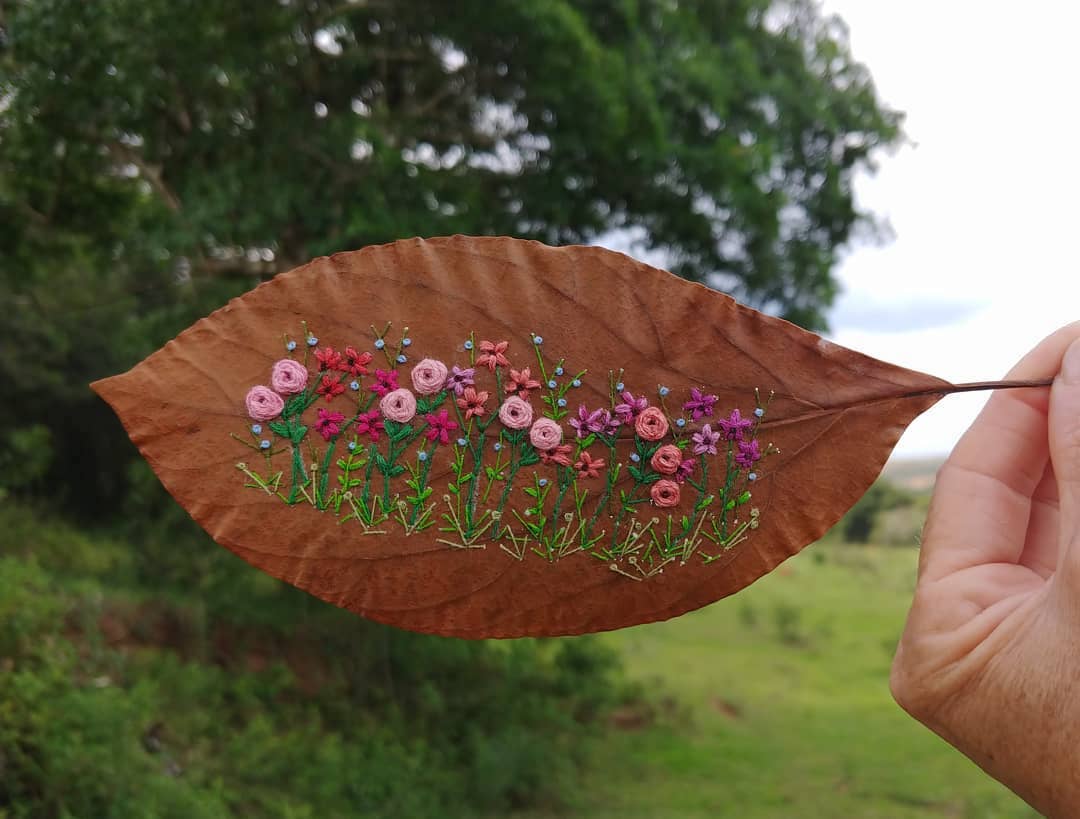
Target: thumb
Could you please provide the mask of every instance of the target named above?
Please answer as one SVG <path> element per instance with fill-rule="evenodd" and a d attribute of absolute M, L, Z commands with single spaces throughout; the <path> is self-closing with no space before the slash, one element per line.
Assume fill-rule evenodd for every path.
<path fill-rule="evenodd" d="M 1060 371 L 1051 388 L 1048 421 L 1049 449 L 1058 487 L 1060 514 L 1060 536 L 1061 564 L 1069 576 L 1069 587 L 1080 590 L 1080 585 L 1074 584 L 1071 579 L 1080 579 L 1080 338 L 1072 342 L 1065 352 Z"/>

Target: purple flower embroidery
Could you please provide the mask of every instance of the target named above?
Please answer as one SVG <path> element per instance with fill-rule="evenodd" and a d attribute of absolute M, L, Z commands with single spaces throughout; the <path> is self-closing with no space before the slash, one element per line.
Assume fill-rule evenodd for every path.
<path fill-rule="evenodd" d="M 693 475 L 697 462 L 696 458 L 688 458 L 683 459 L 676 471 L 675 475 L 677 482 L 684 482 Z"/>
<path fill-rule="evenodd" d="M 749 469 L 757 461 L 761 458 L 760 446 L 757 440 L 751 440 L 749 441 L 738 441 L 738 450 L 734 458 L 735 463 L 741 467 Z"/>
<path fill-rule="evenodd" d="M 709 454 L 713 455 L 717 455 L 717 444 L 721 436 L 719 432 L 713 430 L 710 424 L 704 424 L 700 431 L 694 433 L 691 437 L 693 444 L 693 453 L 697 455 Z"/>
<path fill-rule="evenodd" d="M 318 408 L 318 417 L 315 426 L 318 433 L 327 441 L 341 432 L 341 423 L 344 419 L 344 414 L 337 412 L 329 412 L 322 408 Z"/>
<path fill-rule="evenodd" d="M 585 438 L 590 434 L 603 432 L 605 425 L 605 413 L 608 413 L 608 419 L 610 419 L 610 415 L 606 410 L 598 409 L 590 413 L 584 405 L 579 405 L 578 418 L 570 418 L 569 425 L 576 430 L 578 439 Z"/>
<path fill-rule="evenodd" d="M 636 397 L 629 391 L 624 391 L 620 394 L 624 402 L 614 407 L 614 412 L 619 421 L 627 424 L 632 423 L 641 412 L 648 407 L 648 401 L 644 396 Z"/>
<path fill-rule="evenodd" d="M 446 383 L 447 388 L 452 389 L 456 395 L 461 396 L 466 387 L 474 386 L 475 368 L 461 368 L 456 365 L 454 365 Z"/>
<path fill-rule="evenodd" d="M 704 417 L 713 415 L 718 396 L 714 395 L 704 395 L 697 387 L 691 387 L 691 398 L 683 406 L 684 411 L 690 412 L 692 420 L 699 420 Z"/>
<path fill-rule="evenodd" d="M 743 431 L 752 427 L 753 423 L 750 419 L 742 419 L 739 409 L 734 409 L 728 419 L 719 419 L 718 422 L 723 431 L 725 438 L 730 441 L 741 440 L 743 436 Z"/>

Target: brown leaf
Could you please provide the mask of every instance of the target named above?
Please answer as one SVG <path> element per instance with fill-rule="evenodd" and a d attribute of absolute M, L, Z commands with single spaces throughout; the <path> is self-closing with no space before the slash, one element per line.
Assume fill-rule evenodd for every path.
<path fill-rule="evenodd" d="M 262 570 L 365 617 L 409 629 L 465 637 L 560 635 L 604 630 L 674 617 L 738 591 L 825 533 L 872 483 L 906 425 L 953 387 L 942 380 L 877 361 L 617 253 L 594 247 L 555 248 L 509 238 L 453 238 L 405 241 L 319 259 L 272 280 L 200 321 L 127 373 L 92 385 L 117 412 L 134 442 L 179 503 L 220 543 Z M 509 483 L 493 479 L 486 502 L 478 489 L 472 524 L 454 530 L 451 503 L 464 515 L 473 478 L 452 493 L 454 454 L 462 452 L 462 475 L 473 468 L 472 441 L 481 442 L 481 475 L 489 466 L 508 477 L 511 450 L 526 458 L 535 449 L 503 439 L 500 453 L 493 448 L 505 426 L 493 420 L 482 437 L 474 425 L 467 446 L 432 444 L 421 434 L 397 460 L 423 473 L 418 444 L 429 452 L 431 497 L 417 504 L 406 472 L 384 481 L 379 463 L 350 471 L 352 501 L 370 491 L 355 508 L 339 488 L 352 431 L 332 437 L 333 456 L 316 428 L 319 408 L 352 419 L 375 377 L 361 375 L 359 392 L 347 388 L 353 375 L 334 369 L 346 393 L 313 404 L 253 436 L 244 398 L 254 385 L 269 385 L 272 363 L 286 356 L 286 336 L 298 342 L 293 356 L 315 373 L 317 362 L 305 343 L 304 324 L 319 338 L 317 350 L 352 348 L 378 356 L 366 369 L 387 368 L 406 332 L 408 364 L 397 366 L 401 386 L 409 388 L 411 367 L 428 357 L 465 368 L 482 341 L 509 341 L 504 354 L 521 381 L 540 380 L 527 399 L 537 417 L 545 409 L 546 378 L 555 378 L 572 414 L 559 422 L 570 445 L 578 406 L 612 409 L 615 382 L 657 404 L 659 384 L 668 387 L 667 416 L 680 417 L 691 386 L 717 398 L 712 427 L 736 409 L 759 424 L 742 432 L 770 452 L 750 469 L 731 464 L 724 439 L 716 454 L 697 458 L 711 469 L 703 492 L 678 481 L 679 505 L 663 509 L 648 499 L 656 482 L 641 485 L 630 473 L 652 462 L 652 445 L 622 426 L 613 451 L 599 438 L 585 452 L 605 462 L 593 479 L 550 463 L 523 466 Z M 476 367 L 476 389 L 488 392 L 488 419 L 505 395 L 511 372 Z M 683 442 L 685 455 L 706 417 L 669 430 L 663 444 Z M 391 519 L 365 526 L 354 514 L 381 516 L 380 498 L 389 485 Z M 596 511 L 615 462 L 621 470 L 603 508 Z M 541 335 L 545 374 L 541 374 L 532 335 Z M 532 515 L 527 486 L 546 496 Z M 509 485 L 499 522 L 489 516 Z M 375 338 L 390 322 L 384 350 L 374 348 Z M 367 452 L 369 437 L 357 434 L 357 458 Z M 577 514 L 573 491 L 589 491 Z M 273 442 L 269 458 L 256 447 L 264 438 Z M 560 483 L 567 486 L 557 514 L 553 512 Z M 621 510 L 620 492 L 640 501 Z M 713 503 L 695 513 L 696 501 L 713 495 Z M 580 388 L 569 385 L 573 375 L 586 368 Z M 539 537 L 522 540 L 543 519 Z M 377 446 L 388 457 L 385 430 Z M 565 375 L 552 375 L 561 358 Z M 450 401 L 448 419 L 460 421 Z"/>

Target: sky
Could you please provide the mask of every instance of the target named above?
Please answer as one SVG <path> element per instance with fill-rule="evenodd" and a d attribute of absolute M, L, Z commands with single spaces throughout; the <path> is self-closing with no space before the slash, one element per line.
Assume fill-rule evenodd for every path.
<path fill-rule="evenodd" d="M 895 236 L 886 245 L 852 247 L 836 272 L 844 290 L 830 314 L 831 340 L 884 360 L 958 382 L 1000 378 L 1030 348 L 1056 328 L 1080 318 L 1080 264 L 1074 244 L 1080 176 L 1080 106 L 1076 105 L 1080 58 L 1074 36 L 1080 22 L 1080 5 L 1048 0 L 1030 0 L 1024 3 L 924 0 L 885 4 L 876 0 L 824 0 L 824 12 L 837 14 L 848 24 L 853 55 L 869 67 L 883 102 L 906 113 L 907 144 L 891 155 L 880 155 L 878 174 L 857 179 L 857 202 L 888 220 Z M 898 457 L 945 455 L 985 403 L 985 394 L 950 395 L 912 424 L 895 450 Z"/>

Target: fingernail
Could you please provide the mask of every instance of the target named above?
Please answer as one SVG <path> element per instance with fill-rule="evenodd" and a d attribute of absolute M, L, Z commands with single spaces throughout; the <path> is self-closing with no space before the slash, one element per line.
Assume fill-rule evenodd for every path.
<path fill-rule="evenodd" d="M 1067 384 L 1072 385 L 1080 384 L 1080 339 L 1071 343 L 1065 354 L 1062 364 L 1061 371 L 1062 380 Z"/>

